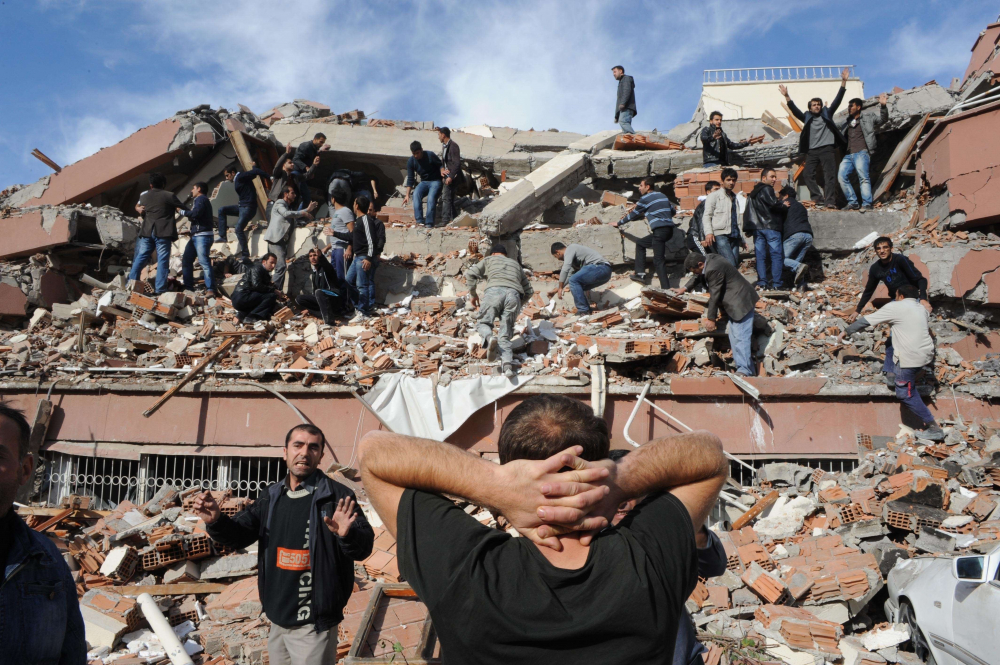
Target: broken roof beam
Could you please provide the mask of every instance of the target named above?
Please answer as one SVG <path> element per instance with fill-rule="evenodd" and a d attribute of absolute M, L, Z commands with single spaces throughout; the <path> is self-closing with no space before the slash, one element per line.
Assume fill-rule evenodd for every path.
<path fill-rule="evenodd" d="M 36 147 L 31 153 L 31 155 L 51 168 L 57 173 L 62 172 L 62 167 L 60 166 L 50 158 L 39 150 Z"/>
<path fill-rule="evenodd" d="M 586 154 L 581 152 L 568 152 L 558 155 L 527 175 L 508 190 L 496 198 L 484 208 L 479 217 L 480 229 L 488 235 L 502 235 L 519 230 L 558 201 L 584 179 L 589 171 L 590 161 Z"/>

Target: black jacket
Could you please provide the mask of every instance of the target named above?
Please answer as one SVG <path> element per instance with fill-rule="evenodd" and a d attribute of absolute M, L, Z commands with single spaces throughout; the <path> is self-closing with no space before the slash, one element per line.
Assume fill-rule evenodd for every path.
<path fill-rule="evenodd" d="M 365 256 L 372 258 L 378 258 L 381 254 L 386 241 L 385 227 L 383 222 L 369 215 L 365 215 L 356 219 L 353 233 L 334 232 L 334 237 L 351 243 L 353 253 L 356 257 Z"/>
<path fill-rule="evenodd" d="M 686 246 L 691 251 L 699 251 L 698 247 L 704 239 L 704 234 L 702 224 L 702 219 L 704 212 L 705 202 L 701 201 L 695 209 L 686 234 Z"/>
<path fill-rule="evenodd" d="M 833 117 L 847 89 L 842 85 L 830 106 L 821 108 L 820 115 L 832 133 L 837 147 L 846 148 L 846 139 L 833 121 Z M 815 116 L 811 111 L 802 112 L 789 98 L 788 103 L 789 109 L 798 120 L 802 122 L 803 128 L 800 134 L 799 149 L 799 154 L 807 154 L 809 146 L 810 122 Z"/>
<path fill-rule="evenodd" d="M 783 241 L 787 239 L 793 235 L 799 233 L 807 233 L 813 236 L 813 231 L 808 219 L 808 213 L 806 209 L 800 202 L 795 199 L 791 199 L 790 204 L 785 210 L 785 217 L 782 232 Z"/>
<path fill-rule="evenodd" d="M 259 260 L 256 261 L 243 272 L 243 276 L 241 280 L 234 291 L 239 291 L 265 293 L 269 293 L 274 290 L 271 279 L 270 273 L 264 268 Z"/>
<path fill-rule="evenodd" d="M 686 286 L 687 290 L 691 290 L 700 282 L 705 285 L 710 294 L 710 299 L 705 314 L 705 318 L 716 319 L 720 305 L 730 320 L 740 320 L 754 309 L 755 304 L 759 298 L 753 287 L 727 259 L 717 254 L 708 254 L 702 274 L 694 277 Z"/>
<path fill-rule="evenodd" d="M 255 167 L 249 171 L 243 171 L 238 173 L 235 177 L 233 183 L 238 196 L 238 204 L 245 207 L 256 205 L 256 189 L 254 183 L 255 177 L 261 177 L 263 184 L 263 179 L 267 177 L 267 173 L 258 167 Z"/>
<path fill-rule="evenodd" d="M 332 291 L 341 288 L 341 281 L 337 274 L 335 269 L 324 254 L 320 252 L 316 272 L 310 268 L 308 272 L 309 278 L 307 287 L 303 292 L 313 293 L 319 290 L 328 290 Z"/>
<path fill-rule="evenodd" d="M 782 231 L 784 206 L 778 199 L 772 186 L 762 182 L 756 184 L 748 198 L 744 221 L 744 232 L 750 233 L 761 230 Z"/>
<path fill-rule="evenodd" d="M 315 159 L 319 152 L 319 148 L 311 140 L 307 140 L 300 143 L 296 148 L 294 155 L 294 159 L 299 170 L 305 172 L 312 166 Z"/>
<path fill-rule="evenodd" d="M 291 156 L 286 152 L 279 157 L 272 172 L 272 186 L 268 195 L 269 200 L 273 202 L 282 197 L 285 185 L 292 184 L 295 188 L 300 199 L 307 205 L 311 199 L 310 192 L 307 181 L 314 173 L 317 167 L 311 166 L 303 172 L 294 169 L 290 179 L 282 167 Z"/>
<path fill-rule="evenodd" d="M 214 218 L 212 206 L 207 196 L 200 195 L 194 199 L 190 211 L 183 213 L 190 219 L 190 231 L 192 235 L 204 232 L 210 232 L 215 230 Z"/>
<path fill-rule="evenodd" d="M 615 121 L 619 121 L 619 115 L 622 110 L 623 105 L 625 110 L 630 110 L 635 116 L 637 113 L 634 90 L 635 86 L 633 77 L 628 75 L 623 75 L 618 82 L 617 95 L 615 113 Z"/>
<path fill-rule="evenodd" d="M 703 164 L 713 163 L 725 166 L 731 165 L 729 158 L 729 150 L 739 149 L 747 146 L 747 141 L 735 142 L 730 140 L 723 130 L 720 139 L 715 139 L 713 135 L 716 128 L 710 124 L 701 130 L 700 138 L 703 148 Z"/>
<path fill-rule="evenodd" d="M 374 533 L 359 506 L 355 507 L 357 518 L 347 536 L 342 538 L 330 531 L 324 524 L 322 517 L 332 515 L 339 500 L 345 498 L 356 499 L 352 491 L 318 471 L 311 479 L 318 477 L 313 493 L 309 523 L 310 565 L 313 577 L 312 592 L 313 614 L 316 618 L 316 631 L 324 631 L 338 624 L 343 618 L 343 611 L 353 591 L 354 579 L 354 561 L 361 561 L 370 555 L 373 547 Z M 281 481 L 271 485 L 246 509 L 231 518 L 224 515 L 206 528 L 212 539 L 230 547 L 240 549 L 258 541 L 258 591 L 263 598 L 265 587 L 265 560 L 267 555 L 271 515 L 270 506 L 285 488 L 285 482 Z"/>
<path fill-rule="evenodd" d="M 177 210 L 187 210 L 187 206 L 180 202 L 175 194 L 166 190 L 152 188 L 141 193 L 139 199 L 139 204 L 145 207 L 145 211 L 142 215 L 143 221 L 140 231 L 140 236 L 147 238 L 154 237 L 174 240 L 178 238 L 175 214 Z"/>

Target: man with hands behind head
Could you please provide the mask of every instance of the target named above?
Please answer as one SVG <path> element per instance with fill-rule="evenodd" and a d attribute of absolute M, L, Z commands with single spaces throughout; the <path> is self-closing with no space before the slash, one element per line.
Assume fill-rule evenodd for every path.
<path fill-rule="evenodd" d="M 229 547 L 242 548 L 258 541 L 258 591 L 265 612 L 272 625 L 268 638 L 268 651 L 272 665 L 317 665 L 336 662 L 337 628 L 353 589 L 354 563 L 371 555 L 374 538 L 373 531 L 350 490 L 318 470 L 325 442 L 323 431 L 313 425 L 303 424 L 292 428 L 286 436 L 284 453 L 289 473 L 285 479 L 266 488 L 253 504 L 232 518 L 221 514 L 218 504 L 207 491 L 195 499 L 193 512 L 203 520 L 212 539 Z"/>
<path fill-rule="evenodd" d="M 697 537 L 727 476 L 728 464 L 718 438 L 704 431 L 651 441 L 616 463 L 608 459 L 609 427 L 584 403 L 566 396 L 547 394 L 530 397 L 514 408 L 502 426 L 498 444 L 500 466 L 448 444 L 383 432 L 367 433 L 360 445 L 362 475 L 369 498 L 397 542 L 400 570 L 429 610 L 441 643 L 444 663 L 665 663 L 671 661 L 681 608 L 698 580 Z M 517 538 L 484 526 L 443 496 L 446 492 L 501 512 L 524 538 Z M 621 502 L 646 496 L 617 526 L 605 529 Z"/>

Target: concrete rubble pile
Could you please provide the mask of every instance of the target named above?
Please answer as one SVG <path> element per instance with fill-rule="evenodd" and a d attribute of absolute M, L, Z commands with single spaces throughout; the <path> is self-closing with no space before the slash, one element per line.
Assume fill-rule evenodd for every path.
<path fill-rule="evenodd" d="M 725 517 L 717 528 L 728 558 L 725 574 L 701 581 L 686 603 L 702 640 L 709 648 L 706 663 L 717 663 L 724 652 L 732 663 L 740 656 L 791 663 L 918 663 L 913 654 L 900 648 L 909 638 L 909 626 L 884 623 L 885 578 L 899 559 L 990 552 L 1000 541 L 1000 440 L 996 423 L 954 422 L 942 444 L 917 439 L 904 427 L 897 436 L 858 435 L 859 466 L 851 473 L 834 473 L 790 463 L 770 463 L 760 468 L 754 487 L 740 487 L 732 482 L 723 489 Z"/>

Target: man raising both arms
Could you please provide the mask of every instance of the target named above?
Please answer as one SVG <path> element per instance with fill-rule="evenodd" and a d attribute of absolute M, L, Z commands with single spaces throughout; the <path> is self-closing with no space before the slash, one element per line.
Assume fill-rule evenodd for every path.
<path fill-rule="evenodd" d="M 589 663 L 634 665 L 671 662 L 681 608 L 697 582 L 697 547 L 706 545 L 701 529 L 727 476 L 728 464 L 718 437 L 703 431 L 649 442 L 616 464 L 608 460 L 609 428 L 585 403 L 560 395 L 536 395 L 518 405 L 503 424 L 499 440 L 500 466 L 451 445 L 384 432 L 370 432 L 361 442 L 361 471 L 370 500 L 397 542 L 400 570 L 430 610 L 446 664 Z M 445 492 L 500 511 L 525 538 L 516 538 L 482 525 L 443 496 Z M 623 501 L 649 495 L 616 526 L 593 534 L 581 531 L 604 527 Z"/>

